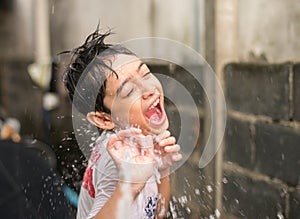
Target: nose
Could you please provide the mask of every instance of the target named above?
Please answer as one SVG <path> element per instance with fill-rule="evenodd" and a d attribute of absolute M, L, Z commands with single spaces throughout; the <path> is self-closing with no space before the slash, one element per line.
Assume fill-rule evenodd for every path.
<path fill-rule="evenodd" d="M 143 92 L 142 96 L 145 100 L 146 99 L 154 95 L 155 91 L 156 90 L 151 90 L 153 91 L 147 91 Z"/>
<path fill-rule="evenodd" d="M 157 91 L 156 87 L 153 84 L 149 83 L 144 83 L 143 85 L 142 96 L 145 100 L 146 99 L 154 95 Z"/>

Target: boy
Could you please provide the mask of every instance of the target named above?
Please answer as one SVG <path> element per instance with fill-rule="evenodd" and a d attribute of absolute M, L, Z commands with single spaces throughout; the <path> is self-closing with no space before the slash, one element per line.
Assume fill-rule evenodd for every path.
<path fill-rule="evenodd" d="M 176 143 L 176 139 L 167 131 L 169 123 L 164 108 L 164 98 L 161 84 L 148 68 L 134 53 L 119 45 L 114 46 L 104 43 L 104 39 L 111 33 L 100 34 L 98 29 L 89 36 L 83 45 L 74 50 L 74 58 L 66 72 L 64 79 L 64 83 L 77 110 L 84 114 L 89 122 L 103 131 L 100 137 L 96 140 L 83 181 L 79 199 L 77 218 L 117 218 L 121 216 L 125 218 L 163 218 L 167 210 L 170 196 L 169 174 L 170 166 L 174 162 L 179 161 L 182 157 L 179 152 L 180 148 Z"/>

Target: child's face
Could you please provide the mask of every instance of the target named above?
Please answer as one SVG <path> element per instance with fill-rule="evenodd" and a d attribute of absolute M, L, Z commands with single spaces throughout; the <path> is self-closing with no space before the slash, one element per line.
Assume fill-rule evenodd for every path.
<path fill-rule="evenodd" d="M 145 134 L 153 133 L 154 134 L 158 134 L 167 129 L 169 124 L 164 108 L 164 97 L 161 84 L 155 76 L 151 73 L 146 64 L 144 64 L 141 60 L 134 56 L 124 55 L 117 55 L 113 62 L 113 69 L 117 72 L 118 78 L 115 74 L 111 74 L 107 79 L 106 86 L 106 94 L 104 98 L 104 103 L 107 108 L 111 110 L 111 115 L 116 128 L 125 128 L 129 126 L 139 127 L 143 132 Z"/>

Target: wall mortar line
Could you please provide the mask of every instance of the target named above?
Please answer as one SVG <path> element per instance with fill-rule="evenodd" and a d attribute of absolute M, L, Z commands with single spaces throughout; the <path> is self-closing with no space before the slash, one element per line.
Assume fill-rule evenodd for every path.
<path fill-rule="evenodd" d="M 277 122 L 273 122 L 275 121 L 270 117 L 262 115 L 257 115 L 249 114 L 233 110 L 228 110 L 228 115 L 233 118 L 238 119 L 242 121 L 250 122 L 254 123 L 256 122 L 275 123 L 284 126 L 292 128 L 299 129 L 300 131 L 300 122 L 296 121 L 291 121 L 281 120 Z"/>
<path fill-rule="evenodd" d="M 269 176 L 256 172 L 250 170 L 242 167 L 236 164 L 227 162 L 224 162 L 224 166 L 223 169 L 231 172 L 235 172 L 244 175 L 253 179 L 262 181 L 283 187 L 286 193 L 287 194 L 289 190 L 289 186 L 286 183 L 279 179 L 275 178 L 270 178 Z"/>
<path fill-rule="evenodd" d="M 293 119 L 294 115 L 294 98 L 293 100 L 294 92 L 294 86 L 293 84 L 294 78 L 293 65 L 291 64 L 289 68 L 289 76 L 288 81 L 289 79 L 289 100 L 288 98 L 289 104 L 289 118 L 292 119 Z"/>

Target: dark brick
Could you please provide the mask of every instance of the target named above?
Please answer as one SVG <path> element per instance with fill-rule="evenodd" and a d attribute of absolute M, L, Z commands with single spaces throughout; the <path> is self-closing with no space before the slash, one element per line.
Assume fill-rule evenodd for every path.
<path fill-rule="evenodd" d="M 300 188 L 299 188 L 297 189 L 296 189 L 290 193 L 290 209 L 289 218 L 293 219 L 294 218 L 300 218 Z"/>
<path fill-rule="evenodd" d="M 225 214 L 232 214 L 239 218 L 278 218 L 277 216 L 280 212 L 284 217 L 285 207 L 285 197 L 284 188 L 277 185 L 270 184 L 264 181 L 255 180 L 249 177 L 242 175 L 238 173 L 224 171 L 224 179 L 226 179 L 226 183 L 223 184 L 223 206 Z"/>
<path fill-rule="evenodd" d="M 256 126 L 256 158 L 255 169 L 260 172 L 265 174 L 271 177 L 278 178 L 286 182 L 291 185 L 295 185 L 299 183 L 300 175 L 300 144 L 299 146 L 300 138 L 300 132 L 299 130 L 277 124 L 257 123 Z"/>
<path fill-rule="evenodd" d="M 180 115 L 178 110 L 176 106 L 170 101 L 166 98 L 165 99 L 165 108 L 169 121 L 169 129 L 173 136 L 175 136 L 177 140 L 179 136 L 181 131 L 181 124 Z"/>
<path fill-rule="evenodd" d="M 230 64 L 225 67 L 225 74 L 226 94 L 227 106 L 231 109 L 253 114 L 270 116 L 275 119 L 289 119 L 289 78 L 290 64 L 285 64 L 266 65 L 260 64 Z"/>
<path fill-rule="evenodd" d="M 251 148 L 251 138 L 250 123 L 248 122 L 240 121 L 230 117 L 229 116 L 226 123 L 225 142 L 225 146 L 224 157 L 226 161 L 228 161 L 236 163 L 243 167 L 251 169 L 253 165 L 251 159 L 253 156 Z"/>
<path fill-rule="evenodd" d="M 204 98 L 206 97 L 204 94 L 203 87 L 199 83 L 194 77 L 192 74 L 192 73 L 181 67 L 177 66 L 177 67 L 175 70 L 175 75 L 174 79 L 183 84 L 187 90 L 191 95 L 194 99 L 196 105 L 197 103 L 197 106 L 204 106 Z M 188 66 L 188 67 L 193 73 L 197 72 L 200 74 L 202 70 L 202 67 L 200 66 Z"/>
<path fill-rule="evenodd" d="M 207 138 L 204 134 L 202 129 L 200 127 L 204 126 L 204 120 L 199 115 L 198 119 L 191 115 L 188 106 L 184 108 L 179 112 L 175 105 L 167 101 L 165 108 L 168 116 L 169 122 L 169 130 L 172 134 L 177 140 L 177 143 L 181 145 L 181 151 L 185 156 L 189 156 L 195 149 L 199 157 L 203 149 L 202 146 L 204 146 L 206 142 Z M 201 149 L 199 148 L 201 143 Z"/>
<path fill-rule="evenodd" d="M 294 116 L 293 114 L 294 119 L 300 121 L 300 63 L 295 65 L 294 66 L 294 85 L 293 83 L 294 91 L 293 99 L 294 101 Z"/>

